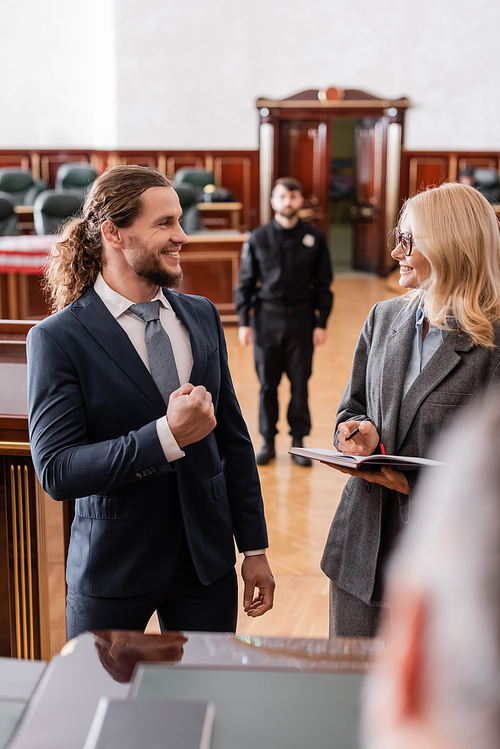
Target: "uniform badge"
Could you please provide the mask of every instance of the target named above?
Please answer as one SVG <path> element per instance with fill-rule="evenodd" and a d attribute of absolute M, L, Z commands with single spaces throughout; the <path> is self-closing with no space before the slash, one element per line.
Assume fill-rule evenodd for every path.
<path fill-rule="evenodd" d="M 305 234 L 302 241 L 303 245 L 310 248 L 314 246 L 315 244 L 315 238 L 313 235 L 309 234 Z"/>
<path fill-rule="evenodd" d="M 248 256 L 249 252 L 249 243 L 247 242 L 245 242 L 242 247 L 241 255 L 241 259 L 244 260 Z"/>

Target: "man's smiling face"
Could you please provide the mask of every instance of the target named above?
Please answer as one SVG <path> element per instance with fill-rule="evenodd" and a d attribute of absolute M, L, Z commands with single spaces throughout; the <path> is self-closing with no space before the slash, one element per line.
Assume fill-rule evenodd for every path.
<path fill-rule="evenodd" d="M 125 238 L 124 256 L 127 262 L 137 275 L 145 278 L 155 285 L 170 287 L 177 287 L 182 279 L 182 271 L 180 265 L 180 252 L 183 246 L 188 240 L 180 224 L 182 212 L 177 194 L 171 187 L 153 187 L 146 190 L 142 195 L 143 210 L 130 227 L 120 230 Z"/>

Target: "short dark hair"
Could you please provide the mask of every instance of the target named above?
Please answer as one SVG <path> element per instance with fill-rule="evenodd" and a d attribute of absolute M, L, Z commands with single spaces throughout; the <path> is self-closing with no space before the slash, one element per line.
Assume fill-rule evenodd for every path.
<path fill-rule="evenodd" d="M 280 177 L 273 183 L 272 194 L 275 190 L 280 185 L 284 187 L 290 191 L 298 191 L 302 195 L 303 193 L 302 186 L 300 182 L 294 178 L 290 177 Z"/>

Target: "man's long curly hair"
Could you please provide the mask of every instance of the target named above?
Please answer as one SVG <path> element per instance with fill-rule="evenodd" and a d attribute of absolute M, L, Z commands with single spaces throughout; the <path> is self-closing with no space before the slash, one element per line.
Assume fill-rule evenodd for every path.
<path fill-rule="evenodd" d="M 150 187 L 172 187 L 173 183 L 166 176 L 151 168 L 132 165 L 124 165 L 110 168 L 95 180 L 85 200 L 83 207 L 83 218 L 70 220 L 65 224 L 60 239 L 51 249 L 51 262 L 45 274 L 44 288 L 49 300 L 52 311 L 56 312 L 76 300 L 89 287 L 93 285 L 103 265 L 103 252 L 101 227 L 104 221 L 110 220 L 119 228 L 128 228 L 140 214 L 143 207 L 141 196 Z"/>

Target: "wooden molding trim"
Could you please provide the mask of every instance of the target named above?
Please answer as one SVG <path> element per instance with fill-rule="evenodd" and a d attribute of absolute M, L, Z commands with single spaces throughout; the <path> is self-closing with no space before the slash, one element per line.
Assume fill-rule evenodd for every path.
<path fill-rule="evenodd" d="M 0 455 L 4 455 L 29 456 L 31 453 L 30 448 L 30 444 L 27 442 L 5 441 L 0 441 Z"/>
<path fill-rule="evenodd" d="M 184 249 L 187 250 L 193 245 L 202 243 L 221 244 L 221 245 L 229 243 L 243 243 L 248 238 L 248 234 L 236 232 L 221 235 L 215 232 L 211 233 L 204 233 L 188 235 L 189 240 Z"/>
<path fill-rule="evenodd" d="M 408 99 L 392 100 L 347 100 L 343 99 L 331 101 L 327 100 L 276 100 L 258 99 L 255 104 L 259 108 L 264 107 L 271 108 L 318 109 L 332 108 L 347 109 L 383 109 L 391 107 L 402 108 L 406 109 L 411 106 Z"/>

